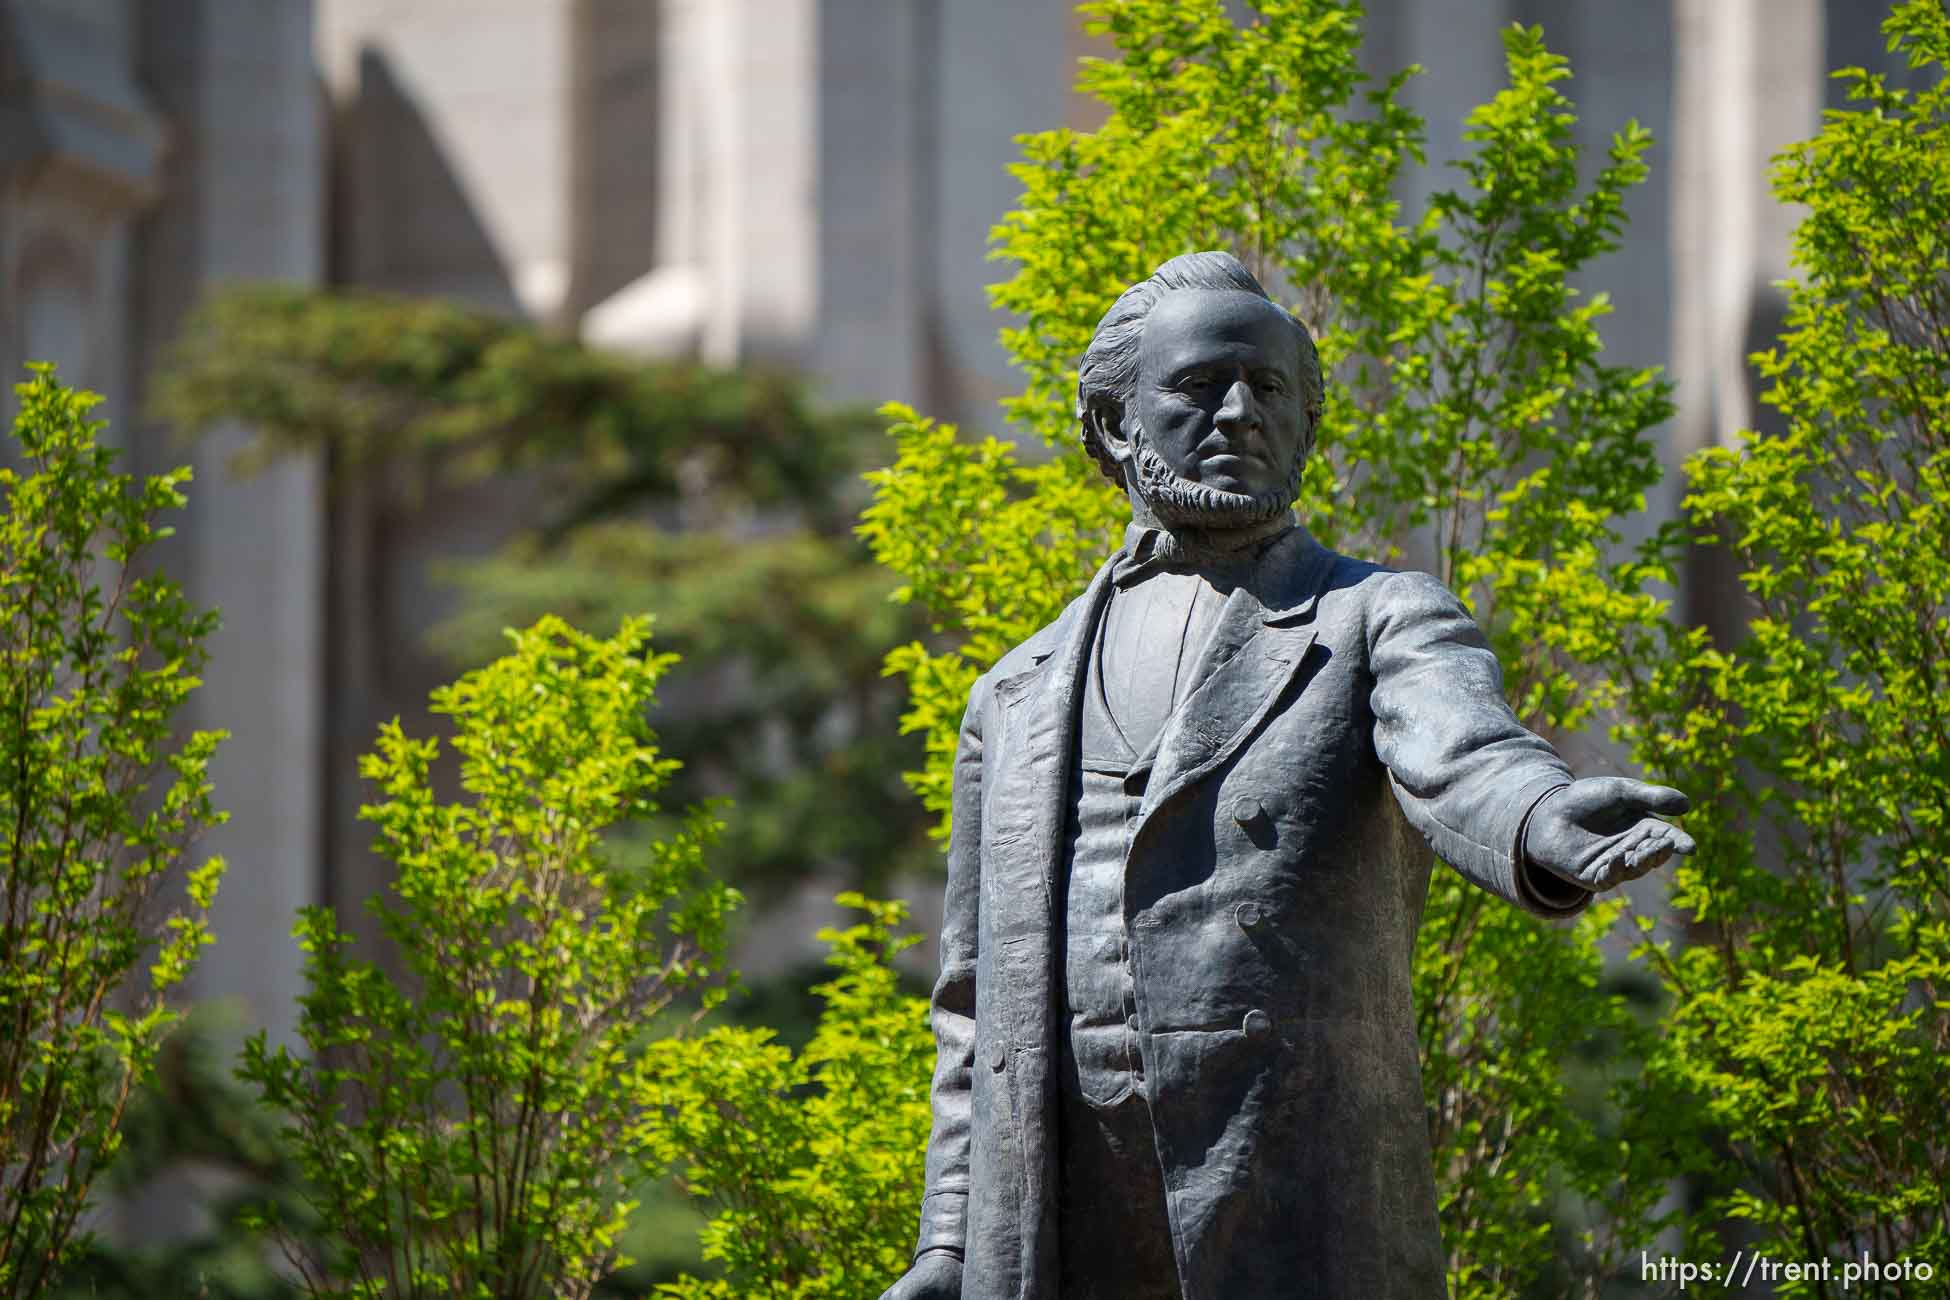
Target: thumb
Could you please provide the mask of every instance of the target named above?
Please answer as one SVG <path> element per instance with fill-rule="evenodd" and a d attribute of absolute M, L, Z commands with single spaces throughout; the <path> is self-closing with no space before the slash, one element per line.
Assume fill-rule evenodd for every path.
<path fill-rule="evenodd" d="M 1690 802 L 1679 790 L 1625 777 L 1592 777 L 1579 780 L 1559 796 L 1564 811 L 1575 819 L 1594 815 L 1635 820 L 1647 813 L 1675 815 L 1688 810 Z"/>
<path fill-rule="evenodd" d="M 1674 788 L 1636 780 L 1624 779 L 1620 783 L 1628 789 L 1621 792 L 1632 802 L 1650 812 L 1665 815 L 1681 815 L 1690 809 L 1690 801 L 1685 794 Z"/>

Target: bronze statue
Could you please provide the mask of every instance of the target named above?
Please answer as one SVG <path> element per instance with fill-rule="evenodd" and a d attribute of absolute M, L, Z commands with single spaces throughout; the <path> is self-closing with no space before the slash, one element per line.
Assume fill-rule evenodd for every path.
<path fill-rule="evenodd" d="M 956 760 L 940 978 L 934 992 L 933 1124 L 915 1263 L 884 1300 L 1430 1300 L 1446 1293 L 1409 980 L 1411 952 L 1434 852 L 1484 889 L 1544 917 L 1574 915 L 1592 896 L 1694 849 L 1689 836 L 1655 816 L 1685 811 L 1679 791 L 1621 778 L 1576 779 L 1547 742 L 1522 728 L 1504 700 L 1497 660 L 1459 601 L 1434 578 L 1351 559 L 1320 547 L 1289 513 L 1323 401 L 1320 367 L 1307 331 L 1228 253 L 1178 256 L 1122 295 L 1102 320 L 1080 369 L 1078 412 L 1086 447 L 1130 495 L 1134 517 L 1123 546 L 1059 618 L 1009 653 L 972 688 Z"/>

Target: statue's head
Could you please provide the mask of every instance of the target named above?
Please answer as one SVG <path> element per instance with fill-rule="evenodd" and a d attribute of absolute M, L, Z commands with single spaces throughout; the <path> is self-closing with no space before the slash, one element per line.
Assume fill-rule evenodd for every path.
<path fill-rule="evenodd" d="M 1231 253 L 1199 252 L 1177 256 L 1122 294 L 1101 320 L 1080 366 L 1077 409 L 1084 445 L 1110 478 L 1167 526 L 1234 528 L 1258 523 L 1284 512 L 1294 499 L 1320 414 L 1324 389 L 1317 355 L 1306 327 L 1271 300 L 1253 275 Z"/>

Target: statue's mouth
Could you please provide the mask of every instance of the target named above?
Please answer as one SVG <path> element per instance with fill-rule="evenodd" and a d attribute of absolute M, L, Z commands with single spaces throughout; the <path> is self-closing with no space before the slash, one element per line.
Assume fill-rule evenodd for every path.
<path fill-rule="evenodd" d="M 1297 460 L 1286 481 L 1271 491 L 1252 493 L 1232 491 L 1182 475 L 1140 437 L 1135 448 L 1135 491 L 1164 525 L 1209 530 L 1250 527 L 1276 517 L 1287 510 L 1297 494 L 1302 466 Z M 1240 478 L 1248 463 L 1242 454 L 1228 450 L 1199 460 L 1200 471 Z"/>

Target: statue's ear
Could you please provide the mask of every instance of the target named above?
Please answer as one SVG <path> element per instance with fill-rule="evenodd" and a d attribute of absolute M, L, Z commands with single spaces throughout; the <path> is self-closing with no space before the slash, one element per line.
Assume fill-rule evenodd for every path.
<path fill-rule="evenodd" d="M 1117 463 L 1123 464 L 1131 457 L 1132 449 L 1124 427 L 1124 405 L 1104 393 L 1089 398 L 1085 406 L 1083 417 L 1086 427 L 1093 437 Z"/>

